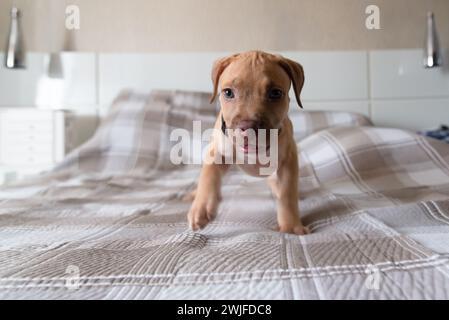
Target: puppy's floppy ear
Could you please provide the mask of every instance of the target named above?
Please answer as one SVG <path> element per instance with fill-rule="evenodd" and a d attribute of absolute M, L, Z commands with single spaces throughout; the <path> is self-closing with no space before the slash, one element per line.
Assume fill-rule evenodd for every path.
<path fill-rule="evenodd" d="M 234 55 L 222 58 L 215 61 L 212 70 L 212 76 L 211 74 L 213 85 L 213 93 L 210 100 L 210 103 L 212 103 L 217 95 L 218 88 L 220 76 L 226 68 L 232 62 L 234 58 L 238 56 L 240 54 L 234 54 Z"/>
<path fill-rule="evenodd" d="M 279 60 L 279 63 L 289 76 L 292 82 L 293 87 L 296 99 L 299 106 L 303 108 L 300 98 L 300 94 L 302 90 L 304 83 L 304 74 L 303 67 L 298 63 L 292 60 L 285 58 L 281 56 L 278 56 Z"/>

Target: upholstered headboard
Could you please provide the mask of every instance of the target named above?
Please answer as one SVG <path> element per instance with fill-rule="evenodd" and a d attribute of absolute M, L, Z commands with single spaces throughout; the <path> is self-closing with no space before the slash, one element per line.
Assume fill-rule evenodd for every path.
<path fill-rule="evenodd" d="M 309 110 L 337 110 L 354 111 L 371 117 L 374 123 L 380 126 L 399 127 L 415 130 L 432 128 L 444 123 L 449 123 L 449 74 L 446 68 L 426 69 L 422 67 L 422 49 L 409 50 L 367 51 L 324 51 L 278 52 L 301 63 L 305 69 L 306 80 L 303 92 L 304 107 Z M 54 81 L 45 81 L 49 54 L 33 53 L 28 54 L 28 68 L 24 70 L 10 70 L 0 67 L 0 107 L 23 106 L 36 106 L 71 109 L 84 116 L 95 116 L 104 114 L 113 98 L 123 89 L 128 88 L 144 92 L 154 89 L 176 89 L 202 91 L 211 91 L 210 72 L 213 61 L 230 53 L 223 52 L 181 53 L 87 53 L 67 52 L 60 55 L 63 68 L 63 78 L 57 86 Z M 53 93 L 58 92 L 56 102 Z"/>

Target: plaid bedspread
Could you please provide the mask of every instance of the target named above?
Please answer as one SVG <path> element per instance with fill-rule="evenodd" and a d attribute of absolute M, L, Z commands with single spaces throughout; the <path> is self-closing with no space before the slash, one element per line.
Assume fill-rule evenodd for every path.
<path fill-rule="evenodd" d="M 208 95 L 196 93 L 158 91 L 148 95 L 126 92 L 116 99 L 109 114 L 91 140 L 68 156 L 54 171 L 16 185 L 0 189 L 0 299 L 353 299 L 449 299 L 449 145 L 402 130 L 374 127 L 363 116 L 342 112 L 313 112 L 291 111 L 300 153 L 300 209 L 305 223 L 312 231 L 311 235 L 300 236 L 276 233 L 276 202 L 263 179 L 248 176 L 236 170 L 229 172 L 223 181 L 223 199 L 216 220 L 199 232 L 191 232 L 187 226 L 186 214 L 190 205 L 181 198 L 193 189 L 200 169 L 198 165 L 172 165 L 169 160 L 171 142 L 168 137 L 172 128 L 192 129 L 192 120 L 201 120 L 205 128 L 213 125 L 216 109 L 208 104 Z"/>

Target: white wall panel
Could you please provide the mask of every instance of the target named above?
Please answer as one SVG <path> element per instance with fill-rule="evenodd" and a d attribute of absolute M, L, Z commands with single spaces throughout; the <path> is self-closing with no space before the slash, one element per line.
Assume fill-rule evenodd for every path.
<path fill-rule="evenodd" d="M 421 99 L 419 100 L 397 100 L 375 101 L 372 104 L 372 119 L 375 125 L 386 127 L 395 127 L 413 130 L 435 129 L 442 124 L 449 125 L 449 99 Z"/>
<path fill-rule="evenodd" d="M 29 107 L 38 105 L 56 108 L 75 108 L 96 105 L 97 101 L 96 84 L 96 58 L 94 53 L 60 53 L 60 62 L 63 78 L 60 80 L 50 79 L 48 76 L 48 65 L 49 55 L 41 53 L 29 53 L 27 56 L 27 65 L 26 69 L 14 69 L 12 70 L 5 68 L 3 63 L 4 55 L 0 54 L 0 102 L 0 107 L 25 106 Z"/>
<path fill-rule="evenodd" d="M 154 89 L 174 89 L 212 92 L 211 69 L 214 61 L 220 57 L 228 55 L 224 53 L 185 53 L 173 54 L 166 53 L 162 54 L 99 54 L 99 86 L 100 104 L 105 105 L 109 104 L 122 89 L 129 88 L 143 92 L 148 92 Z"/>
<path fill-rule="evenodd" d="M 305 82 L 302 96 L 302 100 L 320 101 L 325 100 L 362 100 L 368 98 L 367 54 L 365 51 L 333 51 L 323 52 L 311 51 L 309 52 L 282 52 L 281 54 L 288 58 L 292 59 L 301 63 L 304 69 L 305 77 Z"/>
<path fill-rule="evenodd" d="M 449 61 L 444 61 L 444 66 L 439 68 L 426 69 L 423 65 L 423 49 L 415 50 L 397 50 L 375 51 L 370 52 L 370 60 L 371 88 L 372 98 L 377 99 L 402 98 L 400 99 L 435 97 L 449 97 Z"/>
<path fill-rule="evenodd" d="M 377 124 L 393 127 L 401 127 L 413 129 L 433 128 L 442 123 L 449 124 L 449 63 L 445 64 L 443 68 L 427 69 L 422 68 L 422 49 L 406 50 L 362 51 L 323 51 L 281 52 L 284 56 L 300 62 L 304 66 L 306 80 L 302 96 L 305 110 L 340 110 L 360 113 L 372 117 Z M 118 53 L 102 54 L 69 52 L 61 54 L 64 78 L 63 82 L 58 85 L 47 78 L 47 66 L 48 54 L 38 53 L 29 53 L 26 70 L 8 70 L 0 63 L 0 107 L 23 106 L 45 106 L 71 109 L 82 115 L 105 114 L 111 101 L 122 89 L 131 89 L 147 93 L 152 89 L 177 89 L 201 91 L 211 91 L 212 87 L 210 75 L 212 65 L 215 60 L 228 54 L 224 52 L 182 53 Z M 297 108 L 293 98 L 291 108 Z M 0 54 L 1 62 L 4 56 Z"/>

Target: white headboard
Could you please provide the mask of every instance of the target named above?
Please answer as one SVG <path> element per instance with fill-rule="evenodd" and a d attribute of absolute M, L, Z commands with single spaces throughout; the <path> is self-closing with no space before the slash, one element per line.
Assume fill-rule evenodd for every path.
<path fill-rule="evenodd" d="M 375 51 L 330 51 L 278 52 L 283 55 L 301 63 L 304 67 L 306 79 L 302 97 L 305 110 L 345 110 L 357 112 L 370 116 L 376 125 L 406 128 L 416 130 L 436 127 L 443 123 L 449 124 L 449 68 L 427 69 L 422 68 L 422 49 L 407 50 Z M 154 89 L 179 89 L 203 91 L 211 91 L 210 69 L 214 60 L 229 54 L 224 52 L 198 53 L 62 53 L 61 58 L 64 74 L 64 82 L 57 106 L 71 109 L 83 114 L 102 114 L 108 107 L 111 101 L 122 89 L 129 88 L 144 92 Z M 49 55 L 40 53 L 29 53 L 28 58 L 28 68 L 24 70 L 10 70 L 0 67 L 0 107 L 45 105 L 45 99 L 37 98 L 42 89 L 40 83 L 46 72 L 45 65 Z"/>

